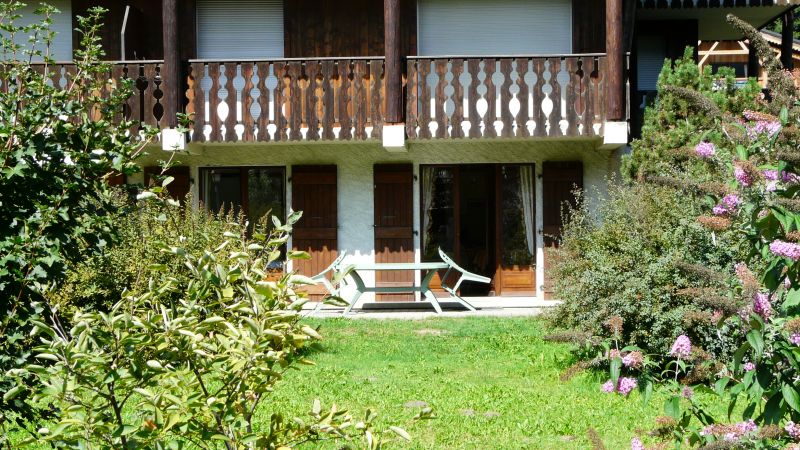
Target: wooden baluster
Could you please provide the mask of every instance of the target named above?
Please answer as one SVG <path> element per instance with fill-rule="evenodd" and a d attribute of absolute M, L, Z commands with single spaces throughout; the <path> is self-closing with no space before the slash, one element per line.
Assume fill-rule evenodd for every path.
<path fill-rule="evenodd" d="M 447 99 L 445 91 L 448 82 L 446 77 L 448 61 L 445 59 L 437 59 L 434 63 L 435 71 L 437 75 L 438 81 L 435 88 L 435 98 L 434 102 L 435 108 L 435 122 L 437 123 L 436 138 L 444 138 L 448 136 L 448 127 L 449 123 L 445 108 L 445 104 Z"/>
<path fill-rule="evenodd" d="M 227 92 L 225 102 L 227 106 L 228 112 L 224 122 L 225 128 L 225 142 L 235 142 L 239 139 L 236 132 L 237 118 L 238 113 L 237 108 L 237 93 L 234 82 L 237 72 L 237 63 L 229 62 L 224 64 L 224 70 L 226 79 L 225 88 Z"/>
<path fill-rule="evenodd" d="M 221 126 L 221 121 L 219 115 L 219 107 L 220 101 L 219 97 L 220 85 L 220 63 L 208 63 L 208 74 L 211 79 L 211 84 L 208 95 L 209 97 L 209 121 L 211 129 L 209 139 L 210 142 L 218 142 L 222 141 Z"/>
<path fill-rule="evenodd" d="M 583 105 L 578 103 L 580 98 L 581 76 L 582 72 L 579 72 L 578 59 L 573 57 L 565 58 L 566 69 L 569 76 L 566 88 L 566 112 L 567 128 L 566 135 L 571 136 L 577 136 L 579 129 L 579 121 L 578 117 Z"/>
<path fill-rule="evenodd" d="M 276 126 L 276 130 L 274 134 L 274 141 L 284 141 L 288 140 L 287 131 L 288 124 L 286 115 L 290 106 L 284 104 L 289 100 L 288 93 L 286 86 L 288 77 L 286 74 L 287 67 L 285 62 L 276 62 L 273 66 L 273 73 L 277 80 L 273 95 L 274 101 L 274 121 Z"/>
<path fill-rule="evenodd" d="M 365 88 L 364 83 L 367 73 L 365 60 L 356 60 L 353 65 L 354 69 L 353 76 L 353 101 L 353 110 L 355 121 L 355 125 L 354 138 L 358 140 L 365 140 L 366 136 L 367 104 L 368 88 Z"/>
<path fill-rule="evenodd" d="M 143 110 L 141 112 L 143 125 L 157 126 L 155 107 L 157 103 L 155 95 L 156 87 L 156 68 L 154 64 L 142 64 L 143 68 L 143 75 L 146 80 L 146 88 L 142 93 L 144 100 Z"/>
<path fill-rule="evenodd" d="M 461 77 L 464 67 L 464 60 L 458 58 L 451 60 L 451 70 L 453 75 L 452 84 L 454 89 L 452 99 L 454 106 L 453 114 L 450 120 L 451 129 L 450 136 L 453 138 L 460 138 L 464 137 L 463 126 L 464 114 L 463 116 L 464 90 L 461 81 Z"/>
<path fill-rule="evenodd" d="M 257 140 L 260 142 L 266 142 L 270 141 L 270 136 L 268 128 L 270 124 L 270 100 L 273 94 L 268 88 L 266 83 L 267 79 L 270 75 L 270 62 L 257 62 L 256 67 L 258 78 L 257 89 L 259 93 L 258 102 L 260 111 L 257 123 L 258 131 Z"/>
<path fill-rule="evenodd" d="M 543 102 L 545 98 L 544 90 L 545 80 L 544 76 L 545 70 L 545 63 L 546 59 L 542 58 L 535 58 L 533 61 L 533 68 L 537 78 L 533 93 L 533 109 L 532 113 L 535 123 L 534 135 L 538 137 L 546 136 L 546 127 L 547 117 L 544 112 L 543 107 Z"/>
<path fill-rule="evenodd" d="M 165 117 L 166 113 L 166 107 L 164 104 L 164 99 L 166 95 L 164 90 L 166 89 L 162 72 L 163 66 L 157 63 L 153 65 L 154 73 L 151 79 L 151 94 L 153 99 L 152 118 L 153 122 L 151 124 L 159 129 L 164 128 L 170 121 Z M 177 95 L 172 95 L 176 105 L 172 110 L 172 114 L 177 115 Z M 171 121 L 177 126 L 177 116 Z M 173 86 L 171 89 L 178 88 Z"/>
<path fill-rule="evenodd" d="M 497 119 L 496 102 L 496 88 L 494 83 L 493 76 L 496 70 L 496 60 L 493 58 L 486 58 L 484 61 L 485 85 L 487 89 L 485 99 L 487 103 L 487 111 L 484 120 L 484 128 L 483 137 L 497 137 L 497 135 L 494 123 Z"/>
<path fill-rule="evenodd" d="M 607 119 L 607 113 L 608 115 L 606 99 L 607 92 L 605 80 L 607 72 L 607 61 L 606 57 L 600 57 L 596 59 L 597 75 L 593 82 L 595 86 L 595 99 L 594 104 L 595 110 L 596 122 L 600 124 L 600 135 L 604 135 L 604 125 Z"/>
<path fill-rule="evenodd" d="M 478 76 L 480 71 L 480 59 L 468 59 L 468 71 L 471 77 L 471 81 L 468 92 L 468 110 L 470 127 L 469 132 L 469 138 L 478 138 L 482 136 L 480 128 L 481 118 L 478 112 L 477 103 L 480 97 L 478 90 L 480 84 L 480 80 Z"/>
<path fill-rule="evenodd" d="M 114 83 L 112 89 L 119 89 L 123 79 L 125 78 L 125 64 L 116 64 L 112 66 L 112 72 L 111 76 Z M 115 112 L 112 119 L 117 123 L 123 121 L 128 120 L 128 116 L 130 108 L 129 102 L 131 100 L 129 96 L 124 102 L 120 110 Z"/>
<path fill-rule="evenodd" d="M 325 59 L 322 63 L 322 107 L 323 111 L 322 122 L 322 139 L 327 140 L 333 140 L 335 137 L 334 131 L 335 117 L 335 99 L 333 82 L 336 67 L 334 61 Z"/>
<path fill-rule="evenodd" d="M 371 88 L 369 111 L 369 120 L 372 126 L 371 139 L 380 139 L 382 136 L 383 120 L 383 108 L 384 104 L 383 99 L 384 83 L 383 70 L 384 72 L 383 60 L 379 59 L 374 59 L 370 61 L 370 76 Z"/>
<path fill-rule="evenodd" d="M 560 122 L 562 117 L 561 104 L 561 88 L 558 79 L 561 67 L 561 61 L 559 57 L 554 57 L 549 59 L 551 76 L 549 81 L 552 89 L 551 92 L 551 99 L 553 107 L 549 117 L 549 136 L 560 136 L 562 135 Z"/>
<path fill-rule="evenodd" d="M 504 78 L 503 84 L 501 85 L 500 94 L 501 120 L 502 124 L 501 137 L 513 137 L 514 135 L 513 129 L 514 117 L 511 112 L 510 103 L 513 97 L 510 87 L 514 84 L 511 77 L 512 69 L 512 60 L 508 58 L 504 58 L 500 60 L 500 71 Z"/>
<path fill-rule="evenodd" d="M 307 79 L 307 87 L 305 97 L 306 103 L 305 110 L 305 114 L 308 130 L 306 136 L 307 140 L 315 141 L 319 140 L 319 118 L 318 105 L 319 99 L 318 95 L 319 83 L 318 77 L 321 67 L 319 61 L 308 61 L 305 66 L 305 71 Z"/>
<path fill-rule="evenodd" d="M 206 122 L 205 118 L 206 108 L 205 94 L 202 87 L 202 83 L 205 76 L 205 64 L 201 63 L 191 63 L 191 76 L 193 79 L 192 85 L 193 91 L 193 110 L 194 114 L 191 117 L 194 122 L 194 130 L 192 136 L 193 142 L 202 142 L 206 141 L 204 131 Z"/>
<path fill-rule="evenodd" d="M 582 57 L 582 66 L 583 76 L 581 80 L 581 98 L 583 109 L 581 116 L 581 122 L 584 128 L 583 133 L 584 136 L 594 136 L 594 122 L 595 118 L 594 99 L 592 81 L 595 74 L 595 59 L 592 57 Z"/>
<path fill-rule="evenodd" d="M 246 62 L 240 64 L 241 70 L 241 74 L 244 80 L 244 85 L 241 92 L 242 116 L 241 122 L 243 125 L 242 141 L 251 142 L 255 140 L 255 120 L 251 110 L 254 100 L 252 95 L 254 88 L 253 78 L 254 72 L 254 63 Z"/>
<path fill-rule="evenodd" d="M 144 101 L 144 91 L 147 85 L 143 75 L 143 69 L 140 64 L 135 63 L 129 65 L 129 75 L 133 80 L 133 92 L 131 106 L 131 114 L 130 119 L 133 123 L 131 127 L 131 135 L 138 135 L 142 124 L 142 112 Z"/>
<path fill-rule="evenodd" d="M 517 96 L 520 105 L 520 109 L 516 119 L 516 131 L 515 135 L 518 137 L 529 137 L 530 133 L 527 126 L 529 118 L 529 86 L 525 79 L 529 69 L 529 62 L 528 58 L 516 58 L 516 65 L 517 78 L 516 83 L 519 89 Z"/>
<path fill-rule="evenodd" d="M 293 141 L 298 141 L 302 140 L 302 135 L 301 130 L 303 122 L 303 115 L 302 111 L 303 105 L 303 92 L 302 83 L 303 85 L 302 63 L 298 61 L 291 61 L 288 66 L 288 76 L 290 80 L 288 85 L 289 89 L 290 109 L 289 121 L 290 127 L 290 132 L 289 139 Z"/>
<path fill-rule="evenodd" d="M 337 117 L 340 127 L 339 140 L 350 140 L 352 137 L 352 118 L 350 105 L 351 101 L 351 82 L 350 78 L 351 74 L 350 64 L 349 60 L 338 60 L 338 75 L 340 82 L 338 94 Z"/>
<path fill-rule="evenodd" d="M 431 90 L 428 84 L 428 75 L 430 72 L 431 60 L 427 59 L 419 59 L 418 63 L 419 99 L 419 138 L 424 139 L 431 139 L 430 127 L 431 117 Z"/>
<path fill-rule="evenodd" d="M 414 59 L 408 59 L 407 66 L 407 94 L 406 117 L 406 133 L 409 139 L 413 139 L 417 137 L 416 127 L 417 129 L 418 103 L 418 96 L 419 82 L 417 72 L 418 61 Z"/>

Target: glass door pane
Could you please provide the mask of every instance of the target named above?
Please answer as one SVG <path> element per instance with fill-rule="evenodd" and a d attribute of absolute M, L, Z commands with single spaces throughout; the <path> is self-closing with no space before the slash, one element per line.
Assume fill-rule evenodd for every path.
<path fill-rule="evenodd" d="M 455 250 L 456 231 L 455 214 L 455 171 L 453 167 L 429 167 L 422 167 L 422 193 L 423 251 L 422 260 L 427 261 L 439 261 L 438 248 L 453 256 Z"/>
<path fill-rule="evenodd" d="M 266 215 L 273 216 L 277 216 L 281 221 L 285 221 L 285 170 L 281 167 L 273 167 L 271 168 L 254 168 L 248 169 L 247 185 L 248 195 L 248 218 L 253 222 L 259 221 Z M 272 223 L 271 218 L 267 217 L 268 224 Z"/>
<path fill-rule="evenodd" d="M 500 210 L 501 231 L 500 254 L 501 264 L 505 266 L 525 266 L 534 264 L 534 250 L 535 246 L 534 235 L 534 217 L 533 172 L 530 166 L 509 165 L 501 167 L 502 204 Z"/>
<path fill-rule="evenodd" d="M 203 171 L 203 182 L 204 190 L 202 199 L 205 203 L 206 208 L 215 213 L 227 214 L 232 211 L 235 215 L 239 213 L 242 205 L 241 186 L 241 172 L 239 168 L 216 168 L 214 169 L 208 169 Z"/>

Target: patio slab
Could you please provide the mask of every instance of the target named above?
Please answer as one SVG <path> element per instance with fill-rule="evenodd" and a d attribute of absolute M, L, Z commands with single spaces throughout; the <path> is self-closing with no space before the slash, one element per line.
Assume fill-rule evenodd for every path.
<path fill-rule="evenodd" d="M 402 302 L 366 303 L 363 308 L 352 310 L 346 318 L 357 319 L 372 319 L 385 320 L 389 319 L 406 320 L 421 320 L 438 317 L 446 318 L 467 317 L 527 317 L 536 316 L 560 303 L 555 301 L 529 302 L 523 306 L 514 305 L 504 306 L 498 305 L 496 300 L 494 305 L 473 304 L 477 307 L 477 311 L 468 311 L 456 302 L 442 301 L 441 304 L 443 311 L 440 315 L 436 313 L 430 303 L 424 302 Z M 326 306 L 316 312 L 311 309 L 316 304 L 312 304 L 305 313 L 307 317 L 324 318 L 336 318 L 343 317 L 343 308 L 332 307 Z"/>

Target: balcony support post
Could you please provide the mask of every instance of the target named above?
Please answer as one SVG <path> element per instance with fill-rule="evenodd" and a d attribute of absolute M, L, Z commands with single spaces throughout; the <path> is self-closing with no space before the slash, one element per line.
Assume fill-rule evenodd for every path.
<path fill-rule="evenodd" d="M 402 111 L 402 79 L 400 43 L 400 0 L 384 0 L 385 62 L 384 74 L 386 98 L 386 108 L 385 123 L 394 124 L 403 122 Z"/>
<path fill-rule="evenodd" d="M 782 29 L 781 52 L 781 61 L 784 68 L 790 71 L 794 69 L 793 64 L 793 47 L 794 37 L 793 33 L 794 29 L 794 10 L 792 9 L 783 14 L 781 18 Z"/>
<path fill-rule="evenodd" d="M 162 9 L 163 33 L 163 49 L 164 63 L 161 70 L 164 113 L 163 128 L 177 128 L 177 114 L 179 110 L 179 91 L 181 86 L 180 77 L 180 61 L 178 39 L 178 25 L 177 0 L 163 0 Z"/>
<path fill-rule="evenodd" d="M 606 113 L 608 121 L 625 121 L 625 96 L 624 92 L 625 84 L 624 70 L 625 58 L 623 40 L 623 0 L 606 0 L 606 51 L 607 55 L 606 98 Z"/>

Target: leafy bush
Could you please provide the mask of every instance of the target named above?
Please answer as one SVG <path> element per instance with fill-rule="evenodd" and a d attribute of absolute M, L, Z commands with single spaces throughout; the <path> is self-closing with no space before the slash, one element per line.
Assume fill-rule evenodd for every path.
<path fill-rule="evenodd" d="M 553 268 L 558 297 L 565 302 L 554 310 L 551 318 L 555 326 L 586 331 L 597 336 L 610 336 L 610 331 L 606 325 L 610 318 L 618 317 L 622 319 L 621 340 L 628 345 L 636 345 L 648 352 L 661 353 L 668 350 L 676 334 L 687 333 L 719 357 L 732 352 L 732 344 L 725 334 L 718 333 L 712 319 L 716 296 L 705 297 L 706 303 L 696 302 L 697 293 L 710 286 L 719 286 L 719 281 L 707 279 L 687 270 L 698 266 L 723 269 L 736 258 L 736 251 L 726 246 L 716 246 L 695 219 L 701 208 L 674 189 L 635 182 L 631 186 L 612 185 L 606 200 L 596 213 L 600 221 L 582 206 L 574 213 L 564 232 L 558 258 Z M 717 237 L 717 242 L 725 242 L 729 237 L 723 234 Z"/>
<path fill-rule="evenodd" d="M 35 363 L 10 372 L 14 376 L 32 376 L 41 386 L 32 400 L 55 407 L 53 423 L 36 429 L 28 440 L 17 444 L 48 442 L 60 447 L 84 448 L 88 445 L 113 448 L 280 448 L 322 439 L 348 439 L 359 434 L 366 437 L 371 448 L 379 447 L 381 434 L 371 431 L 372 412 L 358 423 L 345 411 L 323 411 L 318 403 L 313 406 L 310 421 L 291 420 L 275 413 L 266 424 L 257 422 L 257 413 L 277 382 L 298 364 L 311 363 L 304 358 L 302 350 L 320 337 L 317 330 L 301 323 L 299 313 L 306 298 L 295 289 L 314 282 L 306 277 L 290 273 L 270 282 L 269 267 L 282 256 L 280 249 L 300 214 L 294 213 L 282 224 L 276 222 L 271 232 L 247 238 L 248 225 L 236 222 L 226 224 L 221 236 L 206 236 L 205 240 L 221 242 L 215 249 L 198 251 L 186 247 L 187 239 L 151 232 L 148 244 L 164 255 L 141 274 L 146 280 L 141 290 L 130 291 L 105 313 L 77 308 L 67 328 L 60 321 L 34 322 L 34 333 L 42 336 L 42 344 L 35 349 Z M 141 214 L 152 214 L 163 227 L 179 206 L 167 205 L 147 192 L 138 196 L 148 204 Z M 19 386 L 5 394 L 10 401 L 23 389 Z M 397 436 L 409 438 L 402 429 L 392 428 Z M 175 276 L 175 266 L 185 267 L 180 277 Z"/>
<path fill-rule="evenodd" d="M 40 10 L 42 22 L 27 26 L 17 26 L 19 2 L 0 2 L 0 50 L 3 54 L 0 83 L 0 373 L 24 363 L 30 355 L 31 320 L 40 320 L 53 315 L 42 298 L 42 292 L 61 281 L 69 264 L 83 258 L 86 252 L 96 252 L 113 239 L 114 229 L 111 214 L 114 209 L 105 178 L 113 172 L 129 173 L 135 169 L 131 161 L 151 136 L 150 131 L 137 135 L 128 133 L 131 123 L 108 120 L 117 117 L 131 91 L 130 82 L 112 83 L 106 79 L 111 67 L 99 62 L 102 52 L 98 45 L 101 9 L 92 9 L 90 17 L 79 19 L 82 36 L 81 49 L 76 51 L 76 70 L 65 87 L 53 84 L 49 77 L 55 69 L 46 61 L 53 35 L 49 27 L 54 8 L 44 7 Z M 27 392 L 12 401 L 0 397 L 0 426 L 10 419 L 11 411 L 33 418 L 32 404 L 25 401 Z M 24 47 L 14 43 L 19 36 L 30 36 L 29 45 Z M 4 376 L 0 381 L 0 392 L 6 392 L 12 387 Z M 44 59 L 46 64 L 32 64 L 34 59 Z"/>

